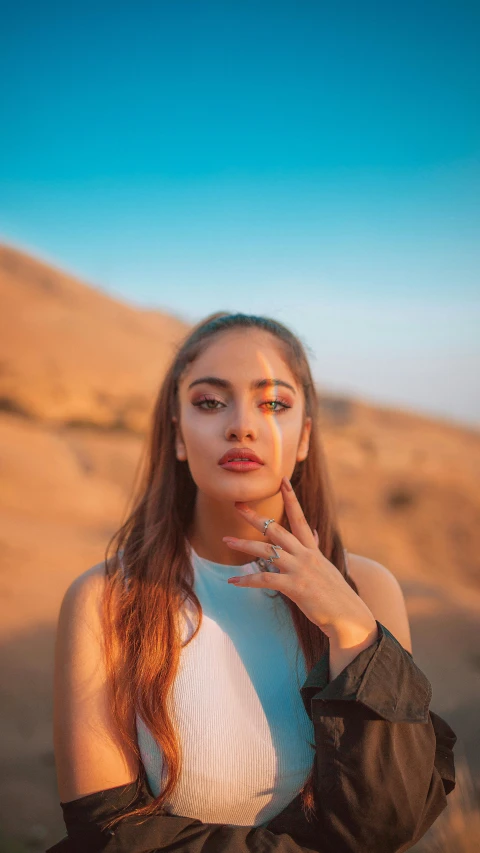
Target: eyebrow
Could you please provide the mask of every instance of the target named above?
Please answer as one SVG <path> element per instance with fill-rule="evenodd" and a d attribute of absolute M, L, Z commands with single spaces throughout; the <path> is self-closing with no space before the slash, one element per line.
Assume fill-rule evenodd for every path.
<path fill-rule="evenodd" d="M 250 383 L 250 389 L 254 390 L 265 387 L 278 386 L 283 386 L 289 388 L 295 395 L 296 389 L 291 384 L 281 379 L 269 378 L 265 378 L 263 379 L 255 380 Z M 205 383 L 222 388 L 231 389 L 233 384 L 227 380 L 212 376 L 207 376 L 195 380 L 188 386 L 188 390 L 198 384 Z"/>

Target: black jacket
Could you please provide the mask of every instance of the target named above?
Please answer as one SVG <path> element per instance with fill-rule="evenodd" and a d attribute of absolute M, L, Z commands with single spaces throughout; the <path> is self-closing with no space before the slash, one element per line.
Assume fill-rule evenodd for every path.
<path fill-rule="evenodd" d="M 306 710 L 315 727 L 315 779 L 316 817 L 310 823 L 303 814 L 300 794 L 265 827 L 206 824 L 193 818 L 164 814 L 155 815 L 136 826 L 134 817 L 120 823 L 110 832 L 100 830 L 100 823 L 133 803 L 136 782 L 98 792 L 61 804 L 68 835 L 45 853 L 155 853 L 159 851 L 182 853 L 306 853 L 403 853 L 417 842 L 447 806 L 447 796 L 455 786 L 454 745 L 458 737 L 444 720 L 429 709 L 432 693 L 430 682 L 396 638 L 377 619 L 378 637 L 329 683 L 329 653 L 328 649 L 310 672 L 300 691 Z M 144 784 L 138 802 L 143 805 L 154 797 Z"/>

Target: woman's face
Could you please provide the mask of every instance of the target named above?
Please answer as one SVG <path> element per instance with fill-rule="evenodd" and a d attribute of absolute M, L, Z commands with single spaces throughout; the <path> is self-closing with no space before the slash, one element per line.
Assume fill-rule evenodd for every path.
<path fill-rule="evenodd" d="M 256 501 L 272 496 L 279 491 L 282 475 L 290 477 L 297 461 L 302 461 L 307 456 L 312 418 L 307 418 L 303 429 L 304 396 L 288 366 L 281 355 L 275 338 L 266 331 L 254 329 L 241 329 L 221 332 L 186 370 L 179 383 L 180 422 L 177 426 L 176 453 L 178 459 L 187 461 L 193 480 L 204 494 L 221 501 Z M 246 448 L 255 452 L 263 464 L 251 470 L 229 470 L 218 463 L 227 450 Z M 265 384 L 254 387 L 260 381 Z"/>

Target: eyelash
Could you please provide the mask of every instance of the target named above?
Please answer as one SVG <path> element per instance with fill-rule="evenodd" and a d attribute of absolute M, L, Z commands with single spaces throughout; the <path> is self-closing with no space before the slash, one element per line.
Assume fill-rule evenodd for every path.
<path fill-rule="evenodd" d="M 269 413 L 277 414 L 281 413 L 287 409 L 292 407 L 289 405 L 280 398 L 275 398 L 275 399 L 263 401 L 262 405 L 266 403 L 276 403 L 281 405 L 283 407 L 280 409 L 268 409 Z M 200 408 L 204 411 L 216 411 L 219 409 L 213 408 L 202 408 L 201 404 L 205 402 L 214 402 L 219 403 L 222 402 L 213 397 L 206 395 L 199 400 L 193 403 L 193 406 Z"/>

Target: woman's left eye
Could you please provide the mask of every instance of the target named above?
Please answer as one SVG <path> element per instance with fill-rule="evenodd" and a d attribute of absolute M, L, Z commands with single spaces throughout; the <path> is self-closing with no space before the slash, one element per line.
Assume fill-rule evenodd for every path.
<path fill-rule="evenodd" d="M 272 399 L 274 400 L 270 400 L 264 401 L 262 405 L 266 405 L 273 404 L 279 405 L 283 408 L 279 409 L 271 409 L 272 412 L 277 413 L 281 412 L 287 409 L 291 408 L 291 406 L 278 399 Z"/>

